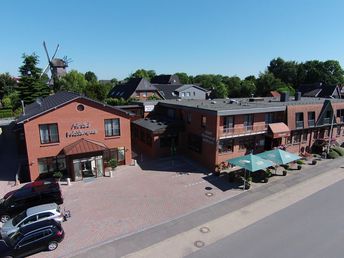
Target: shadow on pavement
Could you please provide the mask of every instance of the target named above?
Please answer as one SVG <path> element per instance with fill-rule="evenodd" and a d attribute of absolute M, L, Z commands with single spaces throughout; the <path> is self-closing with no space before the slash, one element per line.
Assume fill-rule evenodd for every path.
<path fill-rule="evenodd" d="M 207 176 L 202 178 L 211 184 L 215 187 L 224 192 L 229 190 L 236 189 L 242 189 L 242 183 L 236 182 L 232 183 L 228 181 L 228 174 L 226 173 L 222 173 L 220 176 L 210 175 Z"/>

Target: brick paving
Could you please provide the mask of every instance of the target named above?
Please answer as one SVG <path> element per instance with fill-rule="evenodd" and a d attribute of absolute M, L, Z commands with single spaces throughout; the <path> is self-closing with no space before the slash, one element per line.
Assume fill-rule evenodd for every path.
<path fill-rule="evenodd" d="M 107 177 L 95 179 L 88 182 L 77 182 L 69 186 L 62 186 L 65 203 L 62 207 L 71 211 L 72 218 L 62 224 L 66 233 L 65 240 L 59 245 L 58 249 L 52 252 L 45 252 L 37 254 L 31 257 L 66 257 L 75 251 L 128 235 L 171 220 L 202 208 L 232 197 L 243 192 L 237 185 L 226 182 L 225 177 L 216 177 L 212 175 L 208 175 L 206 170 L 183 158 L 178 158 L 175 162 L 165 159 L 145 164 L 142 169 L 138 166 L 126 166 L 118 167 L 115 175 L 111 178 Z M 254 188 L 265 185 L 258 183 L 251 186 Z M 214 195 L 209 197 L 205 194 L 210 192 Z M 272 177 L 272 182 L 280 177 Z"/>

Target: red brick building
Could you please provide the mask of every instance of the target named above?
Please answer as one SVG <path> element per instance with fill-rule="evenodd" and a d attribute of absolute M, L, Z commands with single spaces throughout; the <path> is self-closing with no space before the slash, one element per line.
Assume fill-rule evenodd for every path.
<path fill-rule="evenodd" d="M 140 119 L 132 122 L 132 141 L 138 153 L 147 154 L 152 157 L 168 156 L 176 153 L 186 155 L 212 169 L 218 164 L 231 158 L 244 155 L 252 152 L 257 153 L 277 147 L 285 146 L 287 150 L 298 153 L 308 151 L 316 140 L 328 141 L 331 136 L 330 132 L 332 127 L 332 138 L 341 143 L 344 139 L 344 100 L 338 99 L 304 98 L 284 98 L 217 99 L 213 100 L 171 100 L 159 101 L 152 112 L 144 119 Z"/>
<path fill-rule="evenodd" d="M 60 171 L 66 176 L 76 180 L 91 176 L 103 176 L 108 168 L 107 162 L 112 158 L 116 159 L 119 165 L 131 163 L 131 154 L 130 121 L 131 113 L 115 107 L 109 106 L 74 93 L 66 92 L 60 92 L 31 104 L 25 107 L 25 113 L 17 119 L 17 124 L 24 136 L 28 162 L 30 180 L 35 180 L 42 174 Z"/>

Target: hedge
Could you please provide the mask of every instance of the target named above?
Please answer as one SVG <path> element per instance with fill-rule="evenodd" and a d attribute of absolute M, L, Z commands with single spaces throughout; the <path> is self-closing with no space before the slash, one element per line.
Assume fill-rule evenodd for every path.
<path fill-rule="evenodd" d="M 336 152 L 341 156 L 344 156 L 344 148 L 337 146 L 335 147 L 333 147 L 332 150 Z"/>
<path fill-rule="evenodd" d="M 12 110 L 10 109 L 0 109 L 0 118 L 7 118 L 12 117 L 14 116 Z"/>
<path fill-rule="evenodd" d="M 328 155 L 329 158 L 331 159 L 335 159 L 340 157 L 340 156 L 336 151 L 332 150 L 331 149 Z"/>

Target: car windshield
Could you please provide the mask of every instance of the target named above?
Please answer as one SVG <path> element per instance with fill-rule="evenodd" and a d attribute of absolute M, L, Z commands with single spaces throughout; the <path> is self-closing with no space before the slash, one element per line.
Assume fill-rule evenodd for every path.
<path fill-rule="evenodd" d="M 22 212 L 13 218 L 12 222 L 13 226 L 15 226 L 24 219 L 25 219 L 27 215 L 26 212 L 27 211 L 24 211 Z"/>

